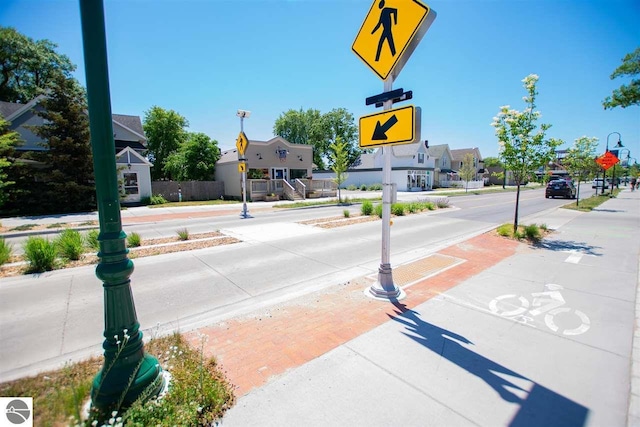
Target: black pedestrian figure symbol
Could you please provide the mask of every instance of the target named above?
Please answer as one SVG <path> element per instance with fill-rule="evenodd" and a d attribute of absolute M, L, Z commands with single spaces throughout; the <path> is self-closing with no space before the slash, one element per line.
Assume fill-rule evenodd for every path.
<path fill-rule="evenodd" d="M 383 43 L 386 39 L 393 57 L 396 53 L 392 31 L 392 25 L 397 25 L 397 9 L 388 7 L 385 7 L 385 0 L 380 0 L 378 6 L 381 10 L 379 21 L 370 34 L 374 34 L 382 25 L 382 31 L 377 50 L 375 61 L 378 62 L 380 57 Z M 392 15 L 393 17 L 393 24 L 392 21 Z"/>

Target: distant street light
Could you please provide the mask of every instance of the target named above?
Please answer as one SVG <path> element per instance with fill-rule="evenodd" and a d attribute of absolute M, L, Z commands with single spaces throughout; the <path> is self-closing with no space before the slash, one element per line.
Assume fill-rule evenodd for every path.
<path fill-rule="evenodd" d="M 617 134 L 618 136 L 618 141 L 615 147 L 613 148 L 623 148 L 623 146 L 621 140 L 621 136 L 619 132 L 611 132 L 611 133 L 607 135 L 606 148 L 606 152 L 609 152 L 609 137 L 613 134 Z M 615 164 L 613 167 L 611 189 L 611 194 L 613 194 L 613 186 L 615 183 Z M 604 194 L 604 190 L 606 181 L 606 170 L 604 170 L 603 173 L 603 182 L 601 194 Z"/>

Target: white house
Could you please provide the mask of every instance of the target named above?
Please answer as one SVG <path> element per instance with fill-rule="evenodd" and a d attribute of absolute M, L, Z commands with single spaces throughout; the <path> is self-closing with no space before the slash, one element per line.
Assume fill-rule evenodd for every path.
<path fill-rule="evenodd" d="M 434 160 L 427 148 L 425 142 L 417 142 L 412 144 L 392 145 L 384 148 L 391 150 L 391 182 L 396 185 L 398 191 L 416 191 L 427 190 L 433 188 Z M 358 187 L 362 185 L 382 184 L 383 178 L 383 167 L 384 163 L 383 148 L 380 148 L 375 152 L 361 155 L 359 164 L 347 170 L 347 177 L 340 187 L 347 187 L 351 185 Z M 336 174 L 332 171 L 314 171 L 314 179 L 334 179 Z"/>
<path fill-rule="evenodd" d="M 124 190 L 127 195 L 123 202 L 140 202 L 142 198 L 151 196 L 151 184 L 150 169 L 152 164 L 145 159 L 143 154 L 146 149 L 147 141 L 143 129 L 141 120 L 139 116 L 113 114 L 112 119 L 114 136 L 116 161 L 118 166 L 118 179 L 125 184 Z M 0 113 L 7 121 L 11 122 L 10 129 L 18 132 L 23 142 L 20 146 L 16 147 L 16 151 L 39 151 L 46 150 L 42 140 L 30 130 L 27 126 L 41 126 L 44 122 L 43 118 L 37 115 L 36 111 L 43 109 L 39 103 L 43 97 L 42 95 L 25 104 L 12 103 L 0 101 Z"/>

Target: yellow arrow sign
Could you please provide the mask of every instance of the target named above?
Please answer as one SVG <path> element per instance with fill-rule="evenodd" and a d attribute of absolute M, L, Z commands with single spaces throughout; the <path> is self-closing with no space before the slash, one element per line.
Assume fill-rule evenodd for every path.
<path fill-rule="evenodd" d="M 246 164 L 245 162 L 242 162 L 238 163 L 238 171 L 239 173 L 243 173 L 246 172 Z"/>
<path fill-rule="evenodd" d="M 365 62 L 367 66 L 384 81 L 391 74 L 392 82 L 400 71 L 436 17 L 436 13 L 419 0 L 374 0 L 372 5 L 352 45 L 352 51 Z"/>
<path fill-rule="evenodd" d="M 420 108 L 412 105 L 360 117 L 359 121 L 359 147 L 366 148 L 385 145 L 412 143 L 420 139 L 420 132 L 421 112 Z"/>
<path fill-rule="evenodd" d="M 240 156 L 244 156 L 247 146 L 248 148 L 249 142 L 244 132 L 240 132 L 240 133 L 236 141 L 236 145 L 238 152 Z"/>

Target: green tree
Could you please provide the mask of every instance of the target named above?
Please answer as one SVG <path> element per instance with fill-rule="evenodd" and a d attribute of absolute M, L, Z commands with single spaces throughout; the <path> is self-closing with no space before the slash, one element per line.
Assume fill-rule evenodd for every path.
<path fill-rule="evenodd" d="M 323 127 L 322 116 L 319 110 L 311 109 L 305 111 L 301 108 L 300 110 L 289 110 L 281 114 L 276 120 L 273 130 L 274 134 L 280 136 L 290 142 L 297 144 L 307 144 L 313 146 L 313 162 L 321 169 L 325 169 L 325 163 L 323 157 L 327 150 L 328 146 Z"/>
<path fill-rule="evenodd" d="M 634 105 L 640 105 L 640 79 L 633 77 L 629 85 L 622 85 L 613 91 L 612 95 L 608 97 L 602 102 L 605 109 L 611 109 L 619 106 L 623 108 Z M 628 76 L 632 77 L 640 75 L 640 46 L 632 52 L 626 55 L 622 60 L 622 64 L 611 74 L 610 79 L 614 79 L 623 76 Z"/>
<path fill-rule="evenodd" d="M 215 164 L 220 157 L 220 150 L 218 147 L 218 142 L 203 133 L 188 133 L 187 140 L 177 150 L 168 156 L 164 166 L 165 172 L 176 180 L 181 181 L 193 180 L 200 181 L 212 180 L 215 168 Z"/>
<path fill-rule="evenodd" d="M 185 129 L 189 124 L 186 118 L 172 110 L 166 110 L 157 106 L 153 106 L 150 110 L 146 111 L 143 123 L 143 128 L 147 137 L 147 142 L 148 156 L 150 160 L 154 165 L 151 171 L 151 176 L 153 180 L 167 179 L 174 179 L 169 170 L 165 168 L 165 164 L 168 158 L 172 153 L 176 152 L 187 139 L 187 132 Z"/>
<path fill-rule="evenodd" d="M 334 179 L 338 187 L 339 204 L 342 200 L 340 186 L 347 179 L 348 175 L 346 172 L 349 166 L 349 156 L 348 145 L 346 141 L 342 140 L 342 138 L 338 136 L 335 141 L 330 146 L 330 153 L 329 153 L 331 164 L 331 169 L 336 175 Z"/>
<path fill-rule="evenodd" d="M 599 167 L 595 161 L 598 138 L 583 136 L 574 141 L 573 146 L 567 150 L 567 153 L 563 161 L 564 166 L 571 176 L 577 177 L 578 181 L 577 190 L 577 199 L 576 204 L 579 205 L 580 195 L 580 183 L 596 174 L 599 169 Z"/>
<path fill-rule="evenodd" d="M 56 76 L 61 75 L 69 78 L 76 67 L 67 56 L 56 52 L 57 44 L 45 39 L 36 41 L 20 33 L 13 28 L 0 26 L 0 100 L 7 102 L 27 103 L 40 94 L 53 83 Z"/>
<path fill-rule="evenodd" d="M 327 169 L 327 162 L 330 158 L 330 146 L 339 137 L 347 144 L 348 160 L 349 166 L 356 164 L 362 152 L 357 144 L 357 127 L 354 122 L 353 116 L 345 108 L 338 108 L 322 115 L 319 110 L 311 109 L 305 110 L 288 110 L 279 116 L 274 125 L 274 134 L 280 136 L 293 143 L 313 145 L 313 162 L 320 169 Z"/>
<path fill-rule="evenodd" d="M 536 87 L 539 76 L 532 74 L 523 79 L 524 87 L 528 95 L 523 98 L 527 106 L 522 112 L 512 109 L 508 105 L 500 107 L 499 113 L 493 120 L 492 125 L 495 129 L 498 139 L 501 161 L 512 174 L 517 187 L 514 220 L 514 233 L 517 232 L 520 190 L 521 185 L 532 176 L 537 169 L 544 166 L 553 159 L 556 147 L 562 144 L 561 140 L 552 139 L 546 140 L 545 133 L 552 125 L 542 124 L 538 127 L 536 123 L 540 116 L 539 112 L 535 111 Z"/>
<path fill-rule="evenodd" d="M 77 212 L 95 209 L 95 192 L 92 155 L 90 141 L 90 135 L 85 91 L 74 78 L 67 78 L 60 74 L 54 78 L 50 91 L 40 103 L 41 108 L 36 110 L 36 114 L 44 119 L 44 125 L 29 127 L 32 131 L 42 139 L 45 150 L 34 155 L 34 159 L 39 161 L 45 166 L 35 171 L 36 181 L 43 183 L 42 188 L 32 194 L 37 204 L 32 207 L 33 212 L 41 211 L 46 213 L 63 212 Z"/>
<path fill-rule="evenodd" d="M 340 138 L 345 146 L 344 148 L 347 153 L 347 167 L 354 166 L 359 159 L 362 152 L 358 145 L 358 128 L 355 123 L 353 115 L 343 108 L 338 108 L 330 111 L 322 116 L 323 127 L 326 140 L 328 141 L 329 147 Z"/>
<path fill-rule="evenodd" d="M 464 155 L 461 167 L 458 173 L 459 173 L 460 177 L 465 181 L 465 192 L 468 192 L 468 182 L 472 180 L 475 177 L 476 171 L 475 159 L 472 153 L 468 153 Z"/>
<path fill-rule="evenodd" d="M 15 131 L 9 130 L 10 122 L 6 121 L 0 114 L 0 207 L 2 207 L 8 197 L 8 188 L 16 183 L 8 178 L 8 174 L 5 172 L 11 165 L 15 155 L 15 147 L 21 143 L 20 135 Z"/>

